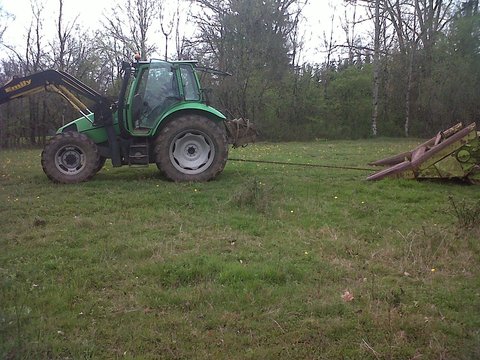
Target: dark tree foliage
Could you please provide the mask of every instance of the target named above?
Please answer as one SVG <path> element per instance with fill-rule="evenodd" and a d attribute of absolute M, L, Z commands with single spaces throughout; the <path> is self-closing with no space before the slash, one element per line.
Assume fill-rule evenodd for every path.
<path fill-rule="evenodd" d="M 459 3 L 449 19 L 446 26 L 434 36 L 430 35 L 423 40 L 420 36 L 418 46 L 415 50 L 415 60 L 413 64 L 408 60 L 409 54 L 399 49 L 383 59 L 386 65 L 387 72 L 384 76 L 383 107 L 381 133 L 392 136 L 401 134 L 401 128 L 405 126 L 403 111 L 405 103 L 399 100 L 405 98 L 405 94 L 409 94 L 410 135 L 419 136 L 428 136 L 459 121 L 470 123 L 474 121 L 480 121 L 480 115 L 478 101 L 478 95 L 480 72 L 479 62 L 480 40 L 480 20 L 478 10 L 478 0 Z M 408 76 L 411 70 L 411 83 L 407 82 Z"/>
<path fill-rule="evenodd" d="M 292 114 L 283 112 L 267 117 L 268 107 L 277 102 L 277 97 L 294 90 L 292 63 L 294 50 L 290 40 L 298 25 L 298 14 L 301 10 L 302 3 L 297 0 L 268 0 L 260 2 L 255 0 L 196 0 L 202 9 L 201 15 L 195 18 L 199 28 L 199 35 L 197 41 L 197 52 L 204 62 L 234 74 L 231 78 L 224 79 L 218 86 L 216 99 L 221 108 L 227 109 L 232 116 L 247 117 L 256 122 L 264 135 L 268 137 L 273 133 L 272 125 L 280 121 L 287 123 Z"/>

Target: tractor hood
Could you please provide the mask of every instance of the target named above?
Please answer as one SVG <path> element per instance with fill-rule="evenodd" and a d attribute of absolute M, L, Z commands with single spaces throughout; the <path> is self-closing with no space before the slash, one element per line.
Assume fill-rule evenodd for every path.
<path fill-rule="evenodd" d="M 94 124 L 94 114 L 92 113 L 85 116 L 80 117 L 61 127 L 57 131 L 57 133 L 72 131 L 83 133 L 96 143 L 102 143 L 107 141 L 107 134 L 106 130 L 104 126 L 99 124 Z M 118 118 L 116 112 L 113 116 L 113 122 L 116 133 L 119 133 Z"/>

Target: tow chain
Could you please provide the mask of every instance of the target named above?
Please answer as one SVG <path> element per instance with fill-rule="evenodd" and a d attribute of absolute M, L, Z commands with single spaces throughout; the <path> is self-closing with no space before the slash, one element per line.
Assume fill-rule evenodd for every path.
<path fill-rule="evenodd" d="M 227 160 L 232 161 L 243 162 L 268 164 L 283 165 L 298 166 L 311 167 L 326 168 L 337 169 L 350 170 L 365 171 L 374 172 L 379 170 L 377 169 L 369 168 L 365 168 L 345 166 L 326 165 L 322 164 L 295 163 L 289 162 L 272 161 L 264 160 L 239 159 L 235 158 L 230 158 Z"/>

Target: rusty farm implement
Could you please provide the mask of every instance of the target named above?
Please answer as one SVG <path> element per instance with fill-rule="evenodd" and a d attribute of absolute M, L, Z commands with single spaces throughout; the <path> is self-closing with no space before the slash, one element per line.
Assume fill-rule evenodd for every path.
<path fill-rule="evenodd" d="M 385 168 L 368 177 L 367 180 L 378 180 L 386 178 L 429 179 L 460 179 L 471 183 L 480 184 L 480 145 L 479 132 L 477 131 L 475 122 L 465 127 L 460 123 L 444 131 L 440 131 L 436 136 L 421 144 L 414 149 L 406 152 L 370 163 L 370 165 L 379 166 L 384 166 Z"/>

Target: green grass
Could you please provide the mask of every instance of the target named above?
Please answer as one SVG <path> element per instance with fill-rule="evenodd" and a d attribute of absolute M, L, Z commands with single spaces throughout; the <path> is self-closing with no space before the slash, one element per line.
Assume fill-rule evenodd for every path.
<path fill-rule="evenodd" d="M 27 359 L 139 358 L 144 359 L 430 359 L 472 359 L 480 357 L 480 219 L 468 219 L 468 226 L 459 216 L 479 208 L 480 187 L 448 182 L 420 182 L 404 180 L 364 181 L 369 172 L 230 162 L 218 180 L 207 183 L 177 184 L 164 180 L 154 167 L 113 169 L 108 164 L 92 181 L 76 185 L 56 185 L 48 181 L 40 167 L 40 150 L 0 151 L 0 358 Z M 366 167 L 367 162 L 411 148 L 415 141 L 381 139 L 374 141 L 344 141 L 256 145 L 231 151 L 230 157 Z M 348 289 L 355 300 L 345 303 L 341 296 Z M 455 212 L 450 199 L 461 205 L 462 212 Z"/>

